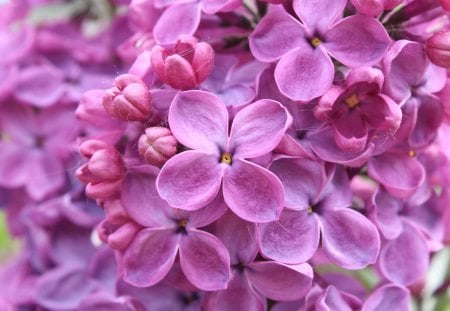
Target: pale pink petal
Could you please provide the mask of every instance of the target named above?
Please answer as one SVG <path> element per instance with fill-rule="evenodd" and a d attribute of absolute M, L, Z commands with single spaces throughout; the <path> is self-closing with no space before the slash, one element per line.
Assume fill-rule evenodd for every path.
<path fill-rule="evenodd" d="M 225 201 L 232 211 L 242 219 L 253 222 L 262 223 L 272 221 L 278 219 L 284 204 L 284 198 L 283 187 L 279 179 L 271 172 L 253 163 L 239 159 L 235 159 L 231 167 L 225 170 L 223 181 L 223 192 Z"/>
<path fill-rule="evenodd" d="M 286 301 L 293 301 L 305 297 L 308 293 L 311 287 L 313 275 L 313 270 L 309 264 L 290 265 L 286 265 L 275 262 L 255 262 L 249 265 L 247 270 L 245 271 L 253 287 L 254 287 L 265 296 L 273 300 Z"/>
<path fill-rule="evenodd" d="M 292 211 L 285 208 L 279 220 L 259 225 L 259 243 L 261 248 L 261 252 L 264 256 L 277 261 L 289 264 L 296 264 L 305 262 L 311 258 L 315 253 L 319 245 L 320 235 L 319 225 L 316 216 L 308 214 L 307 210 L 299 211 Z"/>
<path fill-rule="evenodd" d="M 256 28 L 249 38 L 250 49 L 255 58 L 264 62 L 272 62 L 277 60 L 290 51 L 301 46 L 306 46 L 307 44 L 304 38 L 304 26 L 289 14 L 280 6 L 271 6 L 267 15 L 265 15 L 258 24 Z"/>
<path fill-rule="evenodd" d="M 170 128 L 173 134 L 180 143 L 190 148 L 204 151 L 210 153 L 220 154 L 225 149 L 228 131 L 228 114 L 225 106 L 220 99 L 213 94 L 208 92 L 194 90 L 196 91 L 188 91 L 179 93 L 174 99 L 169 111 L 169 122 Z"/>
<path fill-rule="evenodd" d="M 165 163 L 159 174 L 156 182 L 159 195 L 168 202 L 171 206 L 187 210 L 194 210 L 205 206 L 213 200 L 219 191 L 222 179 L 223 171 L 223 166 L 220 165 L 219 158 L 196 151 L 192 150 L 178 154 Z"/>
<path fill-rule="evenodd" d="M 376 19 L 362 15 L 354 15 L 344 19 L 333 26 L 330 30 L 326 32 L 323 45 L 332 56 L 344 64 L 350 67 L 354 67 L 368 65 L 374 65 L 382 59 L 391 43 L 389 36 L 381 23 Z"/>
<path fill-rule="evenodd" d="M 124 275 L 123 276 L 124 281 L 136 287 L 145 287 L 155 285 L 166 276 L 173 264 L 178 250 L 178 244 L 179 236 L 172 232 L 172 230 L 153 229 L 149 228 L 139 232 L 124 254 L 121 263 Z"/>
<path fill-rule="evenodd" d="M 188 235 L 182 235 L 180 241 L 180 261 L 182 269 L 187 279 L 193 284 L 202 290 L 213 291 L 225 289 L 231 278 L 230 259 L 228 252 L 223 244 L 218 238 L 211 234 L 203 231 L 195 230 L 189 230 Z"/>
<path fill-rule="evenodd" d="M 334 66 L 330 58 L 320 46 L 315 49 L 311 47 L 303 48 L 298 48 L 291 51 L 283 56 L 277 65 L 275 71 L 275 79 L 280 92 L 284 95 L 293 100 L 304 101 L 308 101 L 314 98 L 325 94 L 331 86 L 334 78 Z"/>
<path fill-rule="evenodd" d="M 246 158 L 253 158 L 267 153 L 273 150 L 281 140 L 286 130 L 292 124 L 292 118 L 285 108 L 278 102 L 266 99 L 262 99 L 242 109 L 235 117 L 231 128 L 230 141 L 231 148 L 233 153 L 233 157 Z"/>
<path fill-rule="evenodd" d="M 186 3 L 178 3 L 170 6 L 163 12 L 153 29 L 153 35 L 157 42 L 162 45 L 175 43 L 180 35 L 185 34 L 192 35 L 196 30 L 200 22 L 201 12 L 201 7 L 200 3 L 194 2 L 190 2 Z"/>
<path fill-rule="evenodd" d="M 344 9 L 347 3 L 347 0 L 293 0 L 293 7 L 295 12 L 308 28 L 313 29 L 319 31 L 325 31 L 329 26 L 342 17 Z"/>

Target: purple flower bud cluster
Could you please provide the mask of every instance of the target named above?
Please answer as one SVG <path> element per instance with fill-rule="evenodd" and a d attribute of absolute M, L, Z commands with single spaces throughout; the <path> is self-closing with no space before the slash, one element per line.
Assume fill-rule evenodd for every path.
<path fill-rule="evenodd" d="M 4 51 L 0 64 L 7 77 L 0 84 L 0 202 L 5 208 L 11 232 L 23 243 L 17 255 L 0 274 L 0 284 L 8 284 L 0 293 L 0 309 L 75 310 L 272 310 L 276 311 L 343 310 L 410 310 L 411 299 L 420 300 L 431 258 L 450 241 L 450 27 L 448 2 L 435 0 L 157 0 L 107 1 L 109 15 L 90 38 L 85 29 L 97 2 L 85 1 L 86 7 L 59 22 L 47 21 L 29 24 L 30 17 L 49 3 L 22 0 L 4 7 L 5 18 L 0 19 L 0 51 Z M 360 275 L 365 273 L 373 277 L 369 284 Z"/>

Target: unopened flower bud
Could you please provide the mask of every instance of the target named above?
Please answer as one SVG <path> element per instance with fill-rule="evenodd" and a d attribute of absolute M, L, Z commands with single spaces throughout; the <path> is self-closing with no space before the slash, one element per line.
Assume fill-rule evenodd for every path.
<path fill-rule="evenodd" d="M 166 162 L 169 158 L 176 154 L 177 146 L 177 141 L 169 129 L 162 127 L 152 127 L 146 129 L 144 134 L 139 138 L 138 145 L 138 149 L 140 154 L 145 160 L 148 163 L 155 166 L 160 166 Z"/>
<path fill-rule="evenodd" d="M 427 39 L 426 44 L 426 48 L 427 54 L 431 61 L 435 64 L 442 67 L 449 68 L 450 70 L 450 29 L 445 31 L 439 32 L 433 35 Z"/>
<path fill-rule="evenodd" d="M 103 99 L 103 105 L 106 111 L 116 118 L 126 121 L 144 121 L 149 118 L 151 109 L 151 95 L 145 83 L 139 78 L 130 74 L 125 74 L 116 78 L 114 82 L 115 86 L 105 92 Z"/>
<path fill-rule="evenodd" d="M 180 36 L 172 50 L 165 49 L 160 46 L 155 46 L 152 52 L 151 62 L 154 70 L 160 80 L 175 89 L 186 90 L 196 88 L 199 84 L 205 80 L 212 70 L 214 61 L 214 50 L 208 43 L 204 42 L 199 43 L 197 39 L 191 36 L 185 35 Z"/>
<path fill-rule="evenodd" d="M 372 17 L 375 17 L 382 13 L 384 8 L 384 1 L 382 0 L 351 0 L 352 3 L 358 12 Z"/>
<path fill-rule="evenodd" d="M 125 165 L 121 156 L 115 148 L 109 145 L 103 146 L 100 141 L 93 140 L 84 142 L 80 147 L 82 154 L 89 157 L 89 161 L 78 169 L 76 173 L 79 180 L 87 184 L 86 189 L 86 194 L 93 199 L 105 199 L 114 195 L 119 189 L 126 170 Z"/>

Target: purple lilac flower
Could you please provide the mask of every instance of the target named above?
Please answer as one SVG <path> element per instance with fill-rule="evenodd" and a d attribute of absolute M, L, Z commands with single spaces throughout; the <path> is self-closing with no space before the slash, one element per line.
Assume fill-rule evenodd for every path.
<path fill-rule="evenodd" d="M 265 222 L 277 219 L 283 206 L 284 198 L 281 183 L 274 175 L 265 169 L 244 159 L 260 156 L 274 149 L 281 139 L 284 132 L 291 122 L 291 118 L 284 107 L 275 101 L 263 100 L 251 104 L 239 112 L 235 117 L 229 135 L 228 128 L 229 119 L 225 105 L 213 94 L 201 91 L 188 91 L 179 94 L 175 97 L 169 112 L 169 122 L 173 134 L 181 144 L 193 149 L 179 154 L 169 160 L 163 167 L 157 179 L 157 189 L 162 198 L 167 200 L 171 206 L 188 210 L 197 210 L 212 201 L 222 186 L 225 203 L 240 217 L 250 221 Z"/>
<path fill-rule="evenodd" d="M 293 0 L 293 7 L 296 14 L 300 19 L 301 23 L 278 6 L 270 6 L 268 14 L 261 21 L 250 37 L 250 44 L 252 52 L 258 60 L 266 62 L 279 61 L 275 70 L 275 79 L 281 92 L 291 99 L 307 101 L 324 94 L 331 87 L 334 77 L 334 67 L 329 54 L 345 65 L 352 67 L 374 64 L 381 60 L 390 44 L 390 40 L 383 26 L 375 19 L 362 15 L 355 15 L 342 19 L 342 13 L 347 1 L 313 1 Z"/>

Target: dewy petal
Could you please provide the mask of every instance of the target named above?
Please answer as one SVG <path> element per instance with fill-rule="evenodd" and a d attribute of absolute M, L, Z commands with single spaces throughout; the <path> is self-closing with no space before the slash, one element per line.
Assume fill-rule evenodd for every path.
<path fill-rule="evenodd" d="M 384 186 L 390 194 L 400 198 L 406 198 L 416 191 L 424 181 L 425 177 L 425 171 L 422 165 L 415 157 L 411 157 L 407 154 L 383 153 L 385 154 L 370 158 L 368 162 L 368 170 L 369 176 Z"/>
<path fill-rule="evenodd" d="M 122 203 L 125 210 L 132 219 L 141 225 L 147 227 L 163 227 L 173 223 L 172 219 L 167 216 L 166 209 L 170 208 L 167 204 L 167 202 L 161 199 L 156 189 L 156 180 L 159 170 L 155 167 L 148 165 L 130 168 L 127 173 L 122 185 L 121 198 Z"/>
<path fill-rule="evenodd" d="M 404 287 L 392 284 L 387 284 L 375 290 L 368 298 L 363 305 L 361 311 L 380 311 L 391 310 L 406 311 L 410 310 L 410 294 L 408 290 Z"/>
<path fill-rule="evenodd" d="M 156 181 L 158 192 L 162 198 L 166 200 L 171 206 L 187 210 L 195 210 L 205 206 L 213 200 L 219 191 L 222 179 L 223 170 L 217 157 L 205 154 L 201 152 L 191 150 L 178 154 L 167 161 L 161 170 Z"/>
<path fill-rule="evenodd" d="M 272 62 L 277 60 L 290 51 L 301 46 L 306 46 L 307 44 L 304 38 L 304 27 L 293 17 L 289 14 L 280 6 L 270 6 L 268 14 L 263 17 L 256 27 L 254 31 L 249 38 L 249 43 L 251 51 L 257 60 L 265 62 Z"/>
<path fill-rule="evenodd" d="M 266 299 L 261 298 L 261 295 L 257 295 L 249 286 L 247 279 L 239 276 L 237 274 L 230 282 L 226 290 L 216 291 L 207 296 L 203 306 L 205 310 L 224 311 L 236 310 L 255 311 L 263 311 L 267 310 L 266 305 Z"/>
<path fill-rule="evenodd" d="M 136 287 L 145 287 L 154 285 L 163 279 L 167 274 L 172 266 L 178 251 L 178 236 L 171 230 L 165 230 L 148 228 L 141 231 L 137 234 L 134 240 L 123 255 L 122 262 L 122 268 L 124 272 L 123 280 Z"/>
<path fill-rule="evenodd" d="M 307 210 L 295 211 L 285 209 L 282 213 L 279 220 L 259 225 L 259 242 L 262 254 L 266 257 L 283 263 L 292 264 L 296 264 L 305 262 L 311 258 L 315 253 L 319 245 L 320 235 L 319 224 L 315 215 L 308 215 Z"/>
<path fill-rule="evenodd" d="M 286 130 L 292 124 L 292 118 L 285 107 L 278 102 L 267 99 L 263 99 L 249 105 L 240 111 L 235 117 L 231 128 L 230 141 L 233 157 L 246 158 L 253 158 L 267 153 L 273 150 L 281 140 Z"/>
<path fill-rule="evenodd" d="M 231 278 L 230 262 L 230 258 L 227 250 L 223 244 L 218 238 L 211 234 L 203 231 L 195 230 L 189 230 L 188 235 L 182 235 L 180 241 L 180 261 L 182 269 L 187 279 L 193 284 L 202 290 L 213 291 L 225 289 Z"/>
<path fill-rule="evenodd" d="M 201 5 L 197 1 L 193 2 L 173 4 L 164 11 L 153 29 L 153 33 L 154 37 L 159 44 L 165 45 L 175 43 L 181 34 L 185 34 L 192 35 L 196 30 L 200 22 L 201 12 Z"/>
<path fill-rule="evenodd" d="M 284 301 L 293 301 L 305 297 L 311 288 L 313 273 L 312 267 L 308 264 L 291 265 L 291 266 L 269 261 L 270 262 L 255 262 L 249 265 L 245 272 L 247 275 L 252 286 L 254 287 L 265 296 L 273 300 Z"/>
<path fill-rule="evenodd" d="M 347 0 L 293 0 L 293 7 L 295 11 L 298 16 L 308 28 L 321 32 L 325 31 L 329 26 L 342 17 L 344 9 L 347 3 Z"/>
<path fill-rule="evenodd" d="M 307 209 L 312 202 L 317 198 L 321 191 L 326 179 L 324 168 L 316 161 L 303 158 L 282 158 L 271 163 L 270 169 L 280 180 L 283 184 L 286 198 L 285 207 L 296 209 Z"/>
<path fill-rule="evenodd" d="M 319 47 L 313 50 L 311 47 L 299 48 L 292 50 L 281 58 L 276 67 L 275 72 L 275 79 L 280 92 L 284 95 L 293 100 L 302 101 L 308 101 L 324 94 L 328 91 L 332 84 L 334 77 L 334 66 L 329 56 L 325 53 L 323 49 Z"/>
<path fill-rule="evenodd" d="M 211 93 L 203 91 L 194 90 L 179 93 L 174 99 L 170 108 L 168 117 L 170 128 L 173 134 L 180 143 L 192 149 L 196 149 L 211 153 L 215 153 L 219 156 L 221 151 L 225 149 L 228 131 L 228 115 L 226 107 L 218 97 Z"/>
<path fill-rule="evenodd" d="M 222 241 L 229 251 L 232 265 L 239 264 L 244 264 L 251 263 L 255 258 L 259 250 L 257 240 L 256 224 L 244 221 L 239 218 L 229 211 L 221 218 L 216 227 L 215 234 Z M 235 238 L 239 236 L 239 240 Z"/>
<path fill-rule="evenodd" d="M 404 285 L 410 285 L 422 279 L 427 271 L 429 264 L 429 251 L 424 238 L 415 228 L 405 222 L 403 231 L 397 239 L 388 242 L 383 248 L 380 254 L 379 262 L 379 266 L 382 273 L 387 279 L 393 282 Z"/>
<path fill-rule="evenodd" d="M 269 222 L 278 219 L 284 204 L 284 197 L 283 186 L 277 177 L 269 171 L 253 163 L 239 159 L 235 159 L 231 167 L 225 170 L 223 180 L 223 192 L 225 201 L 232 211 L 241 218 L 248 221 L 259 223 Z"/>
<path fill-rule="evenodd" d="M 370 264 L 375 263 L 380 249 L 380 240 L 377 229 L 368 219 L 359 213 L 349 208 L 347 209 L 340 209 L 332 211 L 327 211 L 321 215 L 322 237 L 322 246 L 327 256 L 336 264 L 347 269 L 360 269 Z"/>
<path fill-rule="evenodd" d="M 389 36 L 381 23 L 374 18 L 362 15 L 353 15 L 342 20 L 326 32 L 323 45 L 332 56 L 345 65 L 351 67 L 355 67 L 367 65 L 374 65 L 382 59 L 386 52 L 391 42 Z"/>

